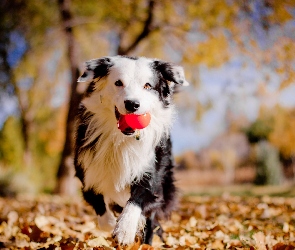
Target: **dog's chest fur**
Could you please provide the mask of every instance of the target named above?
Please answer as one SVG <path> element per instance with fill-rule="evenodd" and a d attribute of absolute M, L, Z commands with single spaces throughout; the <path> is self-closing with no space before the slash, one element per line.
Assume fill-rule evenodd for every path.
<path fill-rule="evenodd" d="M 130 194 L 129 189 L 131 182 L 142 179 L 148 171 L 154 168 L 155 162 L 155 147 L 158 142 L 156 132 L 162 134 L 163 128 L 159 128 L 155 130 L 151 127 L 141 132 L 141 139 L 137 140 L 133 137 L 129 137 L 125 136 L 114 126 L 109 125 L 112 119 L 107 117 L 102 111 L 101 115 L 97 114 L 92 116 L 89 121 L 86 133 L 86 139 L 83 145 L 86 149 L 84 153 L 79 155 L 79 161 L 82 165 L 84 169 L 84 190 L 92 189 L 97 193 L 103 194 L 110 199 L 123 207 L 128 199 Z M 91 145 L 91 148 L 86 148 Z"/>
<path fill-rule="evenodd" d="M 133 180 L 142 178 L 140 177 L 153 166 L 154 154 L 151 146 L 152 142 L 151 140 L 145 140 L 137 141 L 133 138 L 127 138 L 123 140 L 114 134 L 113 141 L 107 138 L 112 136 L 107 134 L 101 134 L 100 141 L 93 152 L 88 152 L 86 153 L 83 161 L 87 167 L 87 171 L 85 173 L 85 190 L 93 187 L 96 192 L 104 194 L 119 192 L 123 190 L 130 185 Z M 91 164 L 87 163 L 91 160 Z"/>

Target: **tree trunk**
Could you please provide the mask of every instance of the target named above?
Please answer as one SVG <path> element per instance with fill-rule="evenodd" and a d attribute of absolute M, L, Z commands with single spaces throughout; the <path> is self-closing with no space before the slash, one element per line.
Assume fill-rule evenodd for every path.
<path fill-rule="evenodd" d="M 58 0 L 60 14 L 62 27 L 67 41 L 67 53 L 68 61 L 70 69 L 70 77 L 71 81 L 70 90 L 70 97 L 67 117 L 66 128 L 66 135 L 64 145 L 60 162 L 57 174 L 57 178 L 56 193 L 64 195 L 75 195 L 77 191 L 77 183 L 74 177 L 75 173 L 73 162 L 73 149 L 74 127 L 74 123 L 79 103 L 81 99 L 81 95 L 77 91 L 77 79 L 79 76 L 79 72 L 77 60 L 76 55 L 76 44 L 71 23 L 73 18 L 70 10 L 71 2 L 70 0 Z"/>
<path fill-rule="evenodd" d="M 71 24 L 74 19 L 70 10 L 71 0 L 58 0 L 62 26 L 67 40 L 68 54 L 68 59 L 71 71 L 71 86 L 69 106 L 66 127 L 66 136 L 63 150 L 57 176 L 57 180 L 56 193 L 63 195 L 73 195 L 77 192 L 76 185 L 76 180 L 74 179 L 75 171 L 73 163 L 73 149 L 74 127 L 74 123 L 79 103 L 81 100 L 82 95 L 76 91 L 77 85 L 77 79 L 79 75 L 78 65 L 76 57 L 76 44 Z M 142 30 L 130 45 L 122 48 L 120 40 L 120 42 L 117 50 L 118 54 L 128 54 L 137 47 L 140 42 L 149 36 L 151 32 L 157 29 L 153 24 L 154 18 L 155 0 L 148 0 L 148 11 L 146 19 L 143 23 Z"/>

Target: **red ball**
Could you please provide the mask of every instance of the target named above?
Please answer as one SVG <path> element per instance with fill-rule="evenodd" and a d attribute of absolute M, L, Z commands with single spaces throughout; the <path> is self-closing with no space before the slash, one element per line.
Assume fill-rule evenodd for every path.
<path fill-rule="evenodd" d="M 122 115 L 121 116 L 118 123 L 118 128 L 122 130 L 122 131 L 127 127 L 129 127 L 133 129 L 142 129 L 148 126 L 150 122 L 151 118 L 150 114 L 148 113 L 141 115 L 132 114 Z"/>
<path fill-rule="evenodd" d="M 125 115 L 125 120 L 128 125 L 133 129 L 142 129 L 148 126 L 150 122 L 151 118 L 150 114 L 148 113 L 141 115 L 129 114 Z"/>

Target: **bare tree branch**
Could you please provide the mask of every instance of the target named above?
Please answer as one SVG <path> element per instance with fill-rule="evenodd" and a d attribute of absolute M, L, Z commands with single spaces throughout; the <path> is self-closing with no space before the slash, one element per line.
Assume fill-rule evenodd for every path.
<path fill-rule="evenodd" d="M 150 35 L 150 33 L 158 29 L 158 27 L 153 25 L 154 20 L 155 0 L 149 0 L 148 13 L 146 20 L 145 20 L 143 28 L 140 34 L 138 34 L 138 35 L 130 45 L 126 47 L 127 48 L 122 47 L 121 40 L 120 41 L 117 52 L 120 55 L 125 55 L 129 53 L 137 47 L 140 42 Z M 122 32 L 119 36 L 122 38 L 123 33 Z"/>

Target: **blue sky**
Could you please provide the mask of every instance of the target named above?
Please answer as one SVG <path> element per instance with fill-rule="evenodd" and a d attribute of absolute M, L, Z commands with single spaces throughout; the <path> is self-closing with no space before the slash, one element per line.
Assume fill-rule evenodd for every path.
<path fill-rule="evenodd" d="M 192 100 L 198 100 L 204 103 L 208 100 L 212 102 L 212 108 L 202 116 L 201 121 L 196 121 L 194 109 L 184 112 L 180 102 L 180 112 L 172 130 L 173 150 L 175 154 L 180 154 L 187 150 L 198 150 L 206 146 L 218 135 L 225 132 L 227 127 L 226 115 L 228 110 L 238 117 L 242 115 L 247 118 L 250 122 L 255 120 L 258 116 L 261 105 L 271 107 L 277 104 L 287 108 L 295 107 L 295 83 L 279 91 L 281 78 L 276 74 L 272 73 L 272 70 L 266 66 L 258 69 L 249 63 L 246 68 L 236 61 L 232 61 L 217 69 L 209 69 L 205 67 L 200 67 L 200 87 L 196 90 L 185 90 Z M 261 96 L 257 95 L 258 88 L 262 83 L 265 88 L 265 94 Z M 267 83 L 264 81 L 267 74 Z"/>

